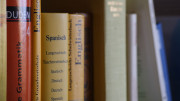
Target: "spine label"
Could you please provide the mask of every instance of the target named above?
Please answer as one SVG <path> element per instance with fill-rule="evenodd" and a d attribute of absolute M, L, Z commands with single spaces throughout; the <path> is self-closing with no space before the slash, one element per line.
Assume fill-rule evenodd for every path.
<path fill-rule="evenodd" d="M 26 22 L 30 22 L 31 20 L 31 11 L 30 13 L 31 8 L 29 7 L 22 7 L 8 6 L 7 9 L 7 21 L 10 22 L 21 22 L 19 21 Z"/>

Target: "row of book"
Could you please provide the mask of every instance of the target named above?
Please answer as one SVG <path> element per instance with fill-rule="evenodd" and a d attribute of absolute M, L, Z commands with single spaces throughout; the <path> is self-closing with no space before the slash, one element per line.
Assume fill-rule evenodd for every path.
<path fill-rule="evenodd" d="M 138 19 L 136 19 L 132 17 L 130 19 L 131 22 L 127 28 L 127 32 L 132 33 L 138 32 L 136 33 L 137 37 L 134 37 L 135 42 L 137 39 L 137 44 L 135 48 L 135 44 L 133 47 L 133 42 L 129 45 L 131 54 L 128 58 L 131 59 L 133 55 L 134 59 L 130 61 L 128 68 L 129 69 L 128 73 L 130 73 L 130 79 L 129 83 L 131 88 L 134 88 L 134 90 L 130 89 L 131 95 L 130 94 L 131 101 L 172 101 L 171 88 L 170 90 L 169 74 L 167 66 L 165 49 L 161 23 L 156 24 L 156 19 L 154 9 L 154 5 L 153 0 L 127 0 L 127 13 L 131 13 L 133 12 L 136 14 L 137 18 Z M 139 86 L 134 87 L 132 83 L 134 83 L 138 85 Z M 133 53 L 136 48 L 138 51 L 138 53 Z M 132 23 L 133 20 L 137 22 L 136 25 Z M 137 31 L 136 31 L 134 26 L 136 26 Z M 135 79 L 134 81 L 134 77 L 138 77 Z M 132 41 L 127 41 L 130 42 Z M 135 99 L 137 100 L 132 100 Z"/>
<path fill-rule="evenodd" d="M 0 19 L 1 23 L 0 30 L 1 57 L 0 76 L 0 100 L 3 101 L 69 101 L 92 101 L 93 97 L 92 93 L 93 89 L 92 72 L 93 68 L 92 59 L 93 58 L 92 51 L 92 34 L 90 20 L 91 18 L 89 14 L 81 13 L 77 14 L 59 13 L 41 13 L 41 5 L 40 1 L 34 0 L 32 3 L 28 0 L 24 3 L 21 1 L 15 1 L 7 0 L 7 7 L 5 0 L 0 2 L 0 10 L 1 15 Z"/>
<path fill-rule="evenodd" d="M 130 90 L 128 94 L 130 94 L 131 101 L 135 101 L 132 99 L 137 99 L 139 101 L 179 101 L 179 73 L 180 73 L 179 69 L 179 64 L 178 60 L 179 52 L 178 53 L 179 45 L 179 17 L 160 16 L 156 22 L 156 18 L 154 10 L 155 9 L 154 5 L 153 0 L 127 0 L 127 14 L 136 13 L 137 19 L 133 17 L 126 19 L 131 21 L 133 20 L 137 22 L 136 25 L 132 23 L 127 23 L 127 32 L 134 33 L 137 26 L 137 37 L 136 39 L 134 35 L 134 40 L 137 39 L 137 43 L 137 47 L 133 46 L 132 39 L 133 37 L 130 39 L 126 42 L 131 42 L 129 50 L 132 53 L 128 53 L 130 60 L 127 61 L 131 63 L 130 64 L 128 73 L 130 73 L 129 80 L 130 84 Z M 138 85 L 138 89 L 133 86 L 132 82 Z M 137 69 L 131 69 L 137 65 L 135 64 L 139 64 L 138 65 Z M 138 51 L 138 55 L 134 53 L 136 48 Z M 133 75 L 137 75 L 137 78 L 135 79 Z M 135 60 L 135 56 L 137 56 L 137 61 Z M 134 89 L 132 92 L 132 87 Z M 134 58 L 133 60 L 130 58 Z M 131 49 L 134 48 L 134 50 Z"/>
<path fill-rule="evenodd" d="M 156 24 L 153 0 L 100 0 L 96 2 L 95 1 L 87 0 L 88 5 L 92 5 L 92 18 L 89 14 L 79 13 L 70 14 L 66 13 L 41 13 L 41 1 L 37 0 L 24 0 L 27 2 L 4 0 L 0 0 L 0 73 L 0 100 L 5 101 L 12 101 L 16 100 L 21 101 L 178 101 L 177 98 L 173 98 L 169 77 L 169 73 L 166 60 L 166 56 L 163 38 L 162 27 L 161 23 Z M 43 0 L 44 4 L 50 5 L 53 1 Z M 83 0 L 78 0 L 78 4 L 84 3 Z M 49 7 L 54 9 L 55 7 Z"/>

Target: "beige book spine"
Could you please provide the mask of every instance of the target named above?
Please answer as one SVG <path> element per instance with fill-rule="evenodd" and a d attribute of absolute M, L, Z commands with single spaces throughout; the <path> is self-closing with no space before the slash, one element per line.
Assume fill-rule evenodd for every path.
<path fill-rule="evenodd" d="M 32 11 L 31 9 L 32 17 L 32 25 L 31 23 L 32 27 L 32 101 L 41 101 L 41 0 L 32 0 Z"/>
<path fill-rule="evenodd" d="M 69 15 L 65 13 L 42 13 L 42 101 L 68 101 L 68 71 L 69 47 Z"/>
<path fill-rule="evenodd" d="M 69 101 L 84 101 L 84 16 L 82 15 L 74 14 L 70 14 L 70 49 L 69 68 Z"/>
<path fill-rule="evenodd" d="M 6 90 L 7 86 L 6 88 L 7 76 L 7 33 L 6 28 L 7 30 L 6 26 L 7 28 L 6 21 L 6 0 L 0 0 L 0 100 L 2 101 L 6 101 Z"/>

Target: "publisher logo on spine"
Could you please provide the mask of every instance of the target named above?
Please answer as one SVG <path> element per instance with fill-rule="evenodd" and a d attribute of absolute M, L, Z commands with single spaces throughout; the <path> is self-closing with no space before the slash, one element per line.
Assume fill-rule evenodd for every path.
<path fill-rule="evenodd" d="M 8 6 L 7 9 L 7 22 L 30 22 L 31 20 L 31 10 L 30 12 L 31 8 L 29 7 L 20 7 Z"/>

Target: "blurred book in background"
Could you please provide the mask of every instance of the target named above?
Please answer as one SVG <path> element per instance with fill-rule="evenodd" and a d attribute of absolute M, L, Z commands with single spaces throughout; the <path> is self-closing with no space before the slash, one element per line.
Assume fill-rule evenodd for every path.
<path fill-rule="evenodd" d="M 164 89 L 163 87 L 165 94 L 166 92 L 167 97 L 167 101 L 172 101 L 171 93 L 170 84 L 169 77 L 169 73 L 167 63 L 167 59 L 165 50 L 164 37 L 163 32 L 162 23 L 158 23 L 157 26 L 158 34 L 157 34 L 159 46 L 160 58 L 160 60 L 162 68 L 161 67 L 162 71 L 162 75 L 164 80 L 163 79 L 163 83 Z"/>
<path fill-rule="evenodd" d="M 165 43 L 167 58 L 168 67 L 169 73 L 170 81 L 172 96 L 172 100 L 175 101 L 180 101 L 180 96 L 179 98 L 180 92 L 180 64 L 179 60 L 180 61 L 179 57 L 180 57 L 180 26 L 180 16 L 158 16 L 157 19 L 160 23 L 161 21 L 163 25 L 163 29 L 164 35 Z"/>

